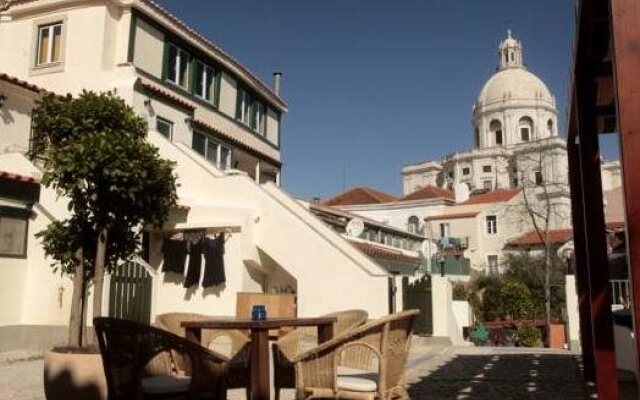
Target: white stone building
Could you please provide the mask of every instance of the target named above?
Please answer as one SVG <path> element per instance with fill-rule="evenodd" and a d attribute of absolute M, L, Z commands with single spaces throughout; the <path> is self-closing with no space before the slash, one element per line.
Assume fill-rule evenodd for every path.
<path fill-rule="evenodd" d="M 275 293 L 285 289 L 296 293 L 298 316 L 312 316 L 343 309 L 362 308 L 373 318 L 388 313 L 389 272 L 351 244 L 279 188 L 281 117 L 288 109 L 277 88 L 271 89 L 238 61 L 151 0 L 14 0 L 0 2 L 0 304 L 0 349 L 33 347 L 44 348 L 65 338 L 71 298 L 71 279 L 54 274 L 35 234 L 52 221 L 68 217 L 65 201 L 40 184 L 41 169 L 24 155 L 29 146 L 32 107 L 45 90 L 57 94 L 78 94 L 84 89 L 98 91 L 114 90 L 149 123 L 148 141 L 158 147 L 161 156 L 176 162 L 179 205 L 163 229 L 148 233 L 147 260 L 144 273 L 151 279 L 149 299 L 131 302 L 144 309 L 149 319 L 162 312 L 181 311 L 234 316 L 238 292 Z M 196 231 L 212 234 L 226 232 L 225 253 L 226 283 L 213 287 L 182 287 L 184 277 L 163 271 L 162 243 L 168 233 Z M 113 314 L 108 278 L 106 281 L 103 315 Z"/>

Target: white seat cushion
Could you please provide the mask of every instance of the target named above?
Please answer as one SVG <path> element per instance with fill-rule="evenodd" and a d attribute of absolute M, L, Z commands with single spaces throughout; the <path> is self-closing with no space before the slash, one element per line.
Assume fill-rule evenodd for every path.
<path fill-rule="evenodd" d="M 360 392 L 372 392 L 377 390 L 378 375 L 374 372 L 363 370 L 342 366 L 338 366 L 337 371 L 337 384 L 339 389 Z"/>
<path fill-rule="evenodd" d="M 191 382 L 191 378 L 187 376 L 171 375 L 162 375 L 145 378 L 143 378 L 141 383 L 142 389 L 144 393 L 153 394 L 183 393 L 188 391 Z"/>

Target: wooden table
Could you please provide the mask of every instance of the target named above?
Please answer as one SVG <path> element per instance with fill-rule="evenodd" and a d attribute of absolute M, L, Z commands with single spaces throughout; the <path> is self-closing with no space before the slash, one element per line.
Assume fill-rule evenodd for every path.
<path fill-rule="evenodd" d="M 270 329 L 277 329 L 284 327 L 317 326 L 319 344 L 333 338 L 333 326 L 336 321 L 336 317 L 300 318 L 270 318 L 266 320 L 256 321 L 249 319 L 242 319 L 230 317 L 221 317 L 198 321 L 185 321 L 180 324 L 185 328 L 186 338 L 201 345 L 201 333 L 203 329 L 235 329 L 251 331 L 250 367 L 251 371 L 251 400 L 270 400 L 269 341 L 268 333 Z"/>

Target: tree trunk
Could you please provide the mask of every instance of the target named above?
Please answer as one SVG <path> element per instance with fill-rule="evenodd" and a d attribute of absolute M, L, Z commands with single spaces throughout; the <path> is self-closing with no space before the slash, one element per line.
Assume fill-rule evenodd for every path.
<path fill-rule="evenodd" d="M 94 272 L 93 315 L 94 318 L 102 315 L 103 284 L 105 271 L 105 260 L 108 235 L 108 229 L 102 229 L 97 240 L 96 255 Z"/>
<path fill-rule="evenodd" d="M 545 298 L 545 307 L 546 321 L 547 329 L 550 330 L 551 320 L 551 303 L 550 282 L 550 278 L 552 263 L 552 249 L 550 243 L 546 243 L 545 248 L 545 280 L 544 284 Z"/>
<path fill-rule="evenodd" d="M 84 266 L 83 253 L 82 247 L 75 253 L 76 263 L 73 278 L 73 287 L 70 317 L 68 332 L 68 346 L 73 347 L 82 347 L 83 343 L 84 314 L 85 292 Z"/>

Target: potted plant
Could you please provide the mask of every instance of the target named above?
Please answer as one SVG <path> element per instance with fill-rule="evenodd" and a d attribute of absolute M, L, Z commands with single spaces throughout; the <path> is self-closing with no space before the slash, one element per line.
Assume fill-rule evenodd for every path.
<path fill-rule="evenodd" d="M 93 317 L 102 315 L 103 275 L 139 251 L 141 229 L 149 224 L 158 226 L 164 223 L 176 201 L 176 187 L 172 162 L 161 159 L 156 148 L 146 141 L 147 123 L 134 110 L 112 92 L 101 93 L 83 92 L 79 97 L 46 95 L 37 103 L 33 113 L 33 129 L 31 157 L 43 167 L 43 185 L 53 189 L 68 202 L 69 218 L 51 223 L 46 229 L 38 233 L 46 255 L 52 259 L 54 271 L 71 276 L 73 280 L 73 289 L 67 346 L 53 349 L 45 355 L 45 393 L 48 399 L 63 399 L 106 398 L 106 387 L 100 358 L 96 346 L 87 346 L 85 325 L 87 290 L 91 284 L 93 291 Z"/>

